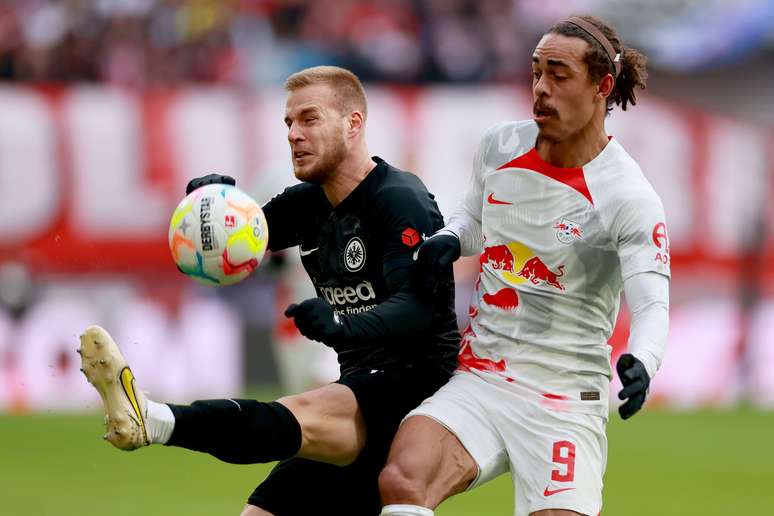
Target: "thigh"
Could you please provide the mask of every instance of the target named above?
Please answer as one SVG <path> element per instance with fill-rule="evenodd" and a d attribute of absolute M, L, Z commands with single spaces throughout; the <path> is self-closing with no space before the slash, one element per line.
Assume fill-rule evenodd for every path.
<path fill-rule="evenodd" d="M 464 487 L 469 489 L 486 482 L 507 471 L 508 467 L 507 451 L 491 416 L 489 406 L 501 403 L 495 393 L 490 392 L 491 386 L 469 372 L 457 372 L 448 383 L 435 394 L 409 413 L 409 417 L 401 426 L 398 436 L 412 444 L 414 458 L 429 452 L 440 452 L 445 457 L 448 450 L 432 448 L 433 440 L 448 433 L 455 438 L 443 441 L 453 449 L 457 446 L 464 452 L 463 456 L 471 457 L 474 467 L 474 476 Z M 413 416 L 424 416 L 434 421 L 441 430 L 428 434 L 424 439 L 412 438 Z M 460 453 L 449 455 L 456 460 Z M 405 456 L 410 457 L 412 453 L 406 452 Z M 399 443 L 397 438 L 393 448 Z"/>
<path fill-rule="evenodd" d="M 448 380 L 450 373 L 428 366 L 406 368 L 401 370 L 369 371 L 345 376 L 338 381 L 349 388 L 353 393 L 361 410 L 366 429 L 366 441 L 364 453 L 371 461 L 384 463 L 391 444 L 401 422 L 410 411 L 435 392 Z"/>
<path fill-rule="evenodd" d="M 302 442 L 297 456 L 341 466 L 351 464 L 360 453 L 365 443 L 366 429 L 361 410 L 352 390 L 343 385 L 334 383 L 301 394 L 284 397 L 277 400 L 291 411 L 296 418 L 301 428 Z"/>
<path fill-rule="evenodd" d="M 359 460 L 348 466 L 338 466 L 300 458 L 293 458 L 278 463 L 265 480 L 257 487 L 248 500 L 248 504 L 262 509 L 276 516 L 290 516 L 324 514 L 334 514 L 344 516 L 377 516 L 381 511 L 377 480 L 379 466 Z"/>
<path fill-rule="evenodd" d="M 243 508 L 239 516 L 275 516 L 271 514 L 271 513 L 253 505 L 247 504 Z"/>
<path fill-rule="evenodd" d="M 382 500 L 385 505 L 405 503 L 412 503 L 433 509 L 446 499 L 467 489 L 476 477 L 478 470 L 477 463 L 454 434 L 434 419 L 419 414 L 408 418 L 401 426 L 393 442 L 385 471 L 397 472 L 409 492 L 402 490 L 395 492 L 382 491 Z"/>
<path fill-rule="evenodd" d="M 553 411 L 526 400 L 520 399 L 509 403 L 510 413 L 501 426 L 510 458 L 516 496 L 516 516 L 525 516 L 551 509 L 568 511 L 553 514 L 573 514 L 596 515 L 601 511 L 603 477 L 606 465 L 607 447 L 604 419 L 598 416 Z"/>

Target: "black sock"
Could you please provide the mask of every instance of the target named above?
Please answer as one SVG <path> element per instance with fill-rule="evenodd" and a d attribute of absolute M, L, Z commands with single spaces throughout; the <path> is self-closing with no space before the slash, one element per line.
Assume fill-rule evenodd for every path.
<path fill-rule="evenodd" d="M 196 401 L 190 405 L 178 405 L 168 404 L 175 417 L 174 431 L 166 444 L 208 453 L 223 461 L 238 464 L 262 463 L 289 458 L 297 453 L 301 445 L 301 428 L 294 415 L 282 404 L 275 402 L 265 403 L 254 400 L 236 399 L 220 399 Z"/>

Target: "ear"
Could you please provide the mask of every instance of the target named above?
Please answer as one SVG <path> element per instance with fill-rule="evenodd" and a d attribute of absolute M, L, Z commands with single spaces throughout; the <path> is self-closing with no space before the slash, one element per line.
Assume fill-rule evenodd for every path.
<path fill-rule="evenodd" d="M 353 111 L 350 115 L 348 119 L 348 132 L 350 136 L 354 136 L 359 133 L 364 129 L 365 119 L 363 113 L 359 111 Z"/>
<path fill-rule="evenodd" d="M 603 100 L 608 98 L 612 93 L 615 86 L 615 80 L 612 74 L 608 73 L 601 79 L 598 85 L 598 89 L 597 93 Z"/>

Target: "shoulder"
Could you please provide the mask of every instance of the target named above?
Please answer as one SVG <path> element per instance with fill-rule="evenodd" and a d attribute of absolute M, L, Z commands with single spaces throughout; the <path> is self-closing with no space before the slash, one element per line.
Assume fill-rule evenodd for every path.
<path fill-rule="evenodd" d="M 272 204 L 290 202 L 315 202 L 325 197 L 322 189 L 319 185 L 308 183 L 300 183 L 285 188 L 282 192 L 276 195 L 269 200 L 267 205 Z"/>
<path fill-rule="evenodd" d="M 397 168 L 383 161 L 385 167 L 381 174 L 380 180 L 374 186 L 373 193 L 373 200 L 378 201 L 399 201 L 401 196 L 418 197 L 427 197 L 429 194 L 426 187 L 419 177 L 412 173 Z"/>
<path fill-rule="evenodd" d="M 262 209 L 272 232 L 276 231 L 278 225 L 288 225 L 292 219 L 296 219 L 292 216 L 302 210 L 306 217 L 327 212 L 330 206 L 321 187 L 317 185 L 305 183 L 300 183 L 286 188 L 281 192 L 262 205 Z"/>
<path fill-rule="evenodd" d="M 479 144 L 479 158 L 482 164 L 492 167 L 496 167 L 509 161 L 513 158 L 527 153 L 534 147 L 538 132 L 537 126 L 533 120 L 523 120 L 521 121 L 513 121 L 501 122 L 492 126 L 486 130 Z"/>
<path fill-rule="evenodd" d="M 300 183 L 298 184 L 287 187 L 280 195 L 297 196 L 297 197 L 310 198 L 318 197 L 325 194 L 319 185 L 308 183 Z"/>
<path fill-rule="evenodd" d="M 626 207 L 641 207 L 650 205 L 661 209 L 661 199 L 646 177 L 638 163 L 626 151 L 617 139 L 612 139 L 605 155 L 588 170 L 584 169 L 590 190 L 599 208 L 613 214 Z"/>
<path fill-rule="evenodd" d="M 382 172 L 380 179 L 374 186 L 370 198 L 375 214 L 390 217 L 413 212 L 439 212 L 433 197 L 419 177 L 412 173 L 394 167 L 385 163 L 386 167 Z"/>
<path fill-rule="evenodd" d="M 506 121 L 497 123 L 489 127 L 485 132 L 481 141 L 488 143 L 496 143 L 499 145 L 505 145 L 516 146 L 520 144 L 527 145 L 530 149 L 534 144 L 538 131 L 537 124 L 531 120 L 523 120 L 519 121 Z"/>

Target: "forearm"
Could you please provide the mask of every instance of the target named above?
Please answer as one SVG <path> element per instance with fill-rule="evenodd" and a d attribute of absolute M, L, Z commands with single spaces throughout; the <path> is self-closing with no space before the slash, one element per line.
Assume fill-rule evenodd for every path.
<path fill-rule="evenodd" d="M 628 341 L 628 351 L 641 361 L 644 365 L 650 378 L 654 376 L 661 364 L 665 353 L 669 321 L 669 279 L 664 275 L 654 272 L 647 272 L 633 275 L 623 282 L 628 305 L 631 312 L 631 320 L 630 333 Z"/>
<path fill-rule="evenodd" d="M 480 220 L 476 218 L 474 214 L 470 212 L 465 204 L 462 204 L 451 216 L 446 226 L 437 232 L 437 234 L 446 234 L 454 236 L 458 238 L 460 242 L 460 250 L 462 256 L 469 256 L 479 254 L 483 248 L 483 237 Z"/>
<path fill-rule="evenodd" d="M 394 338 L 398 339 L 414 335 L 430 328 L 432 324 L 432 307 L 430 301 L 421 300 L 414 294 L 411 282 L 407 282 L 400 290 L 369 311 L 356 314 L 342 316 L 343 323 L 347 327 L 348 340 L 353 343 L 358 342 L 362 344 L 366 344 L 373 339 Z"/>

